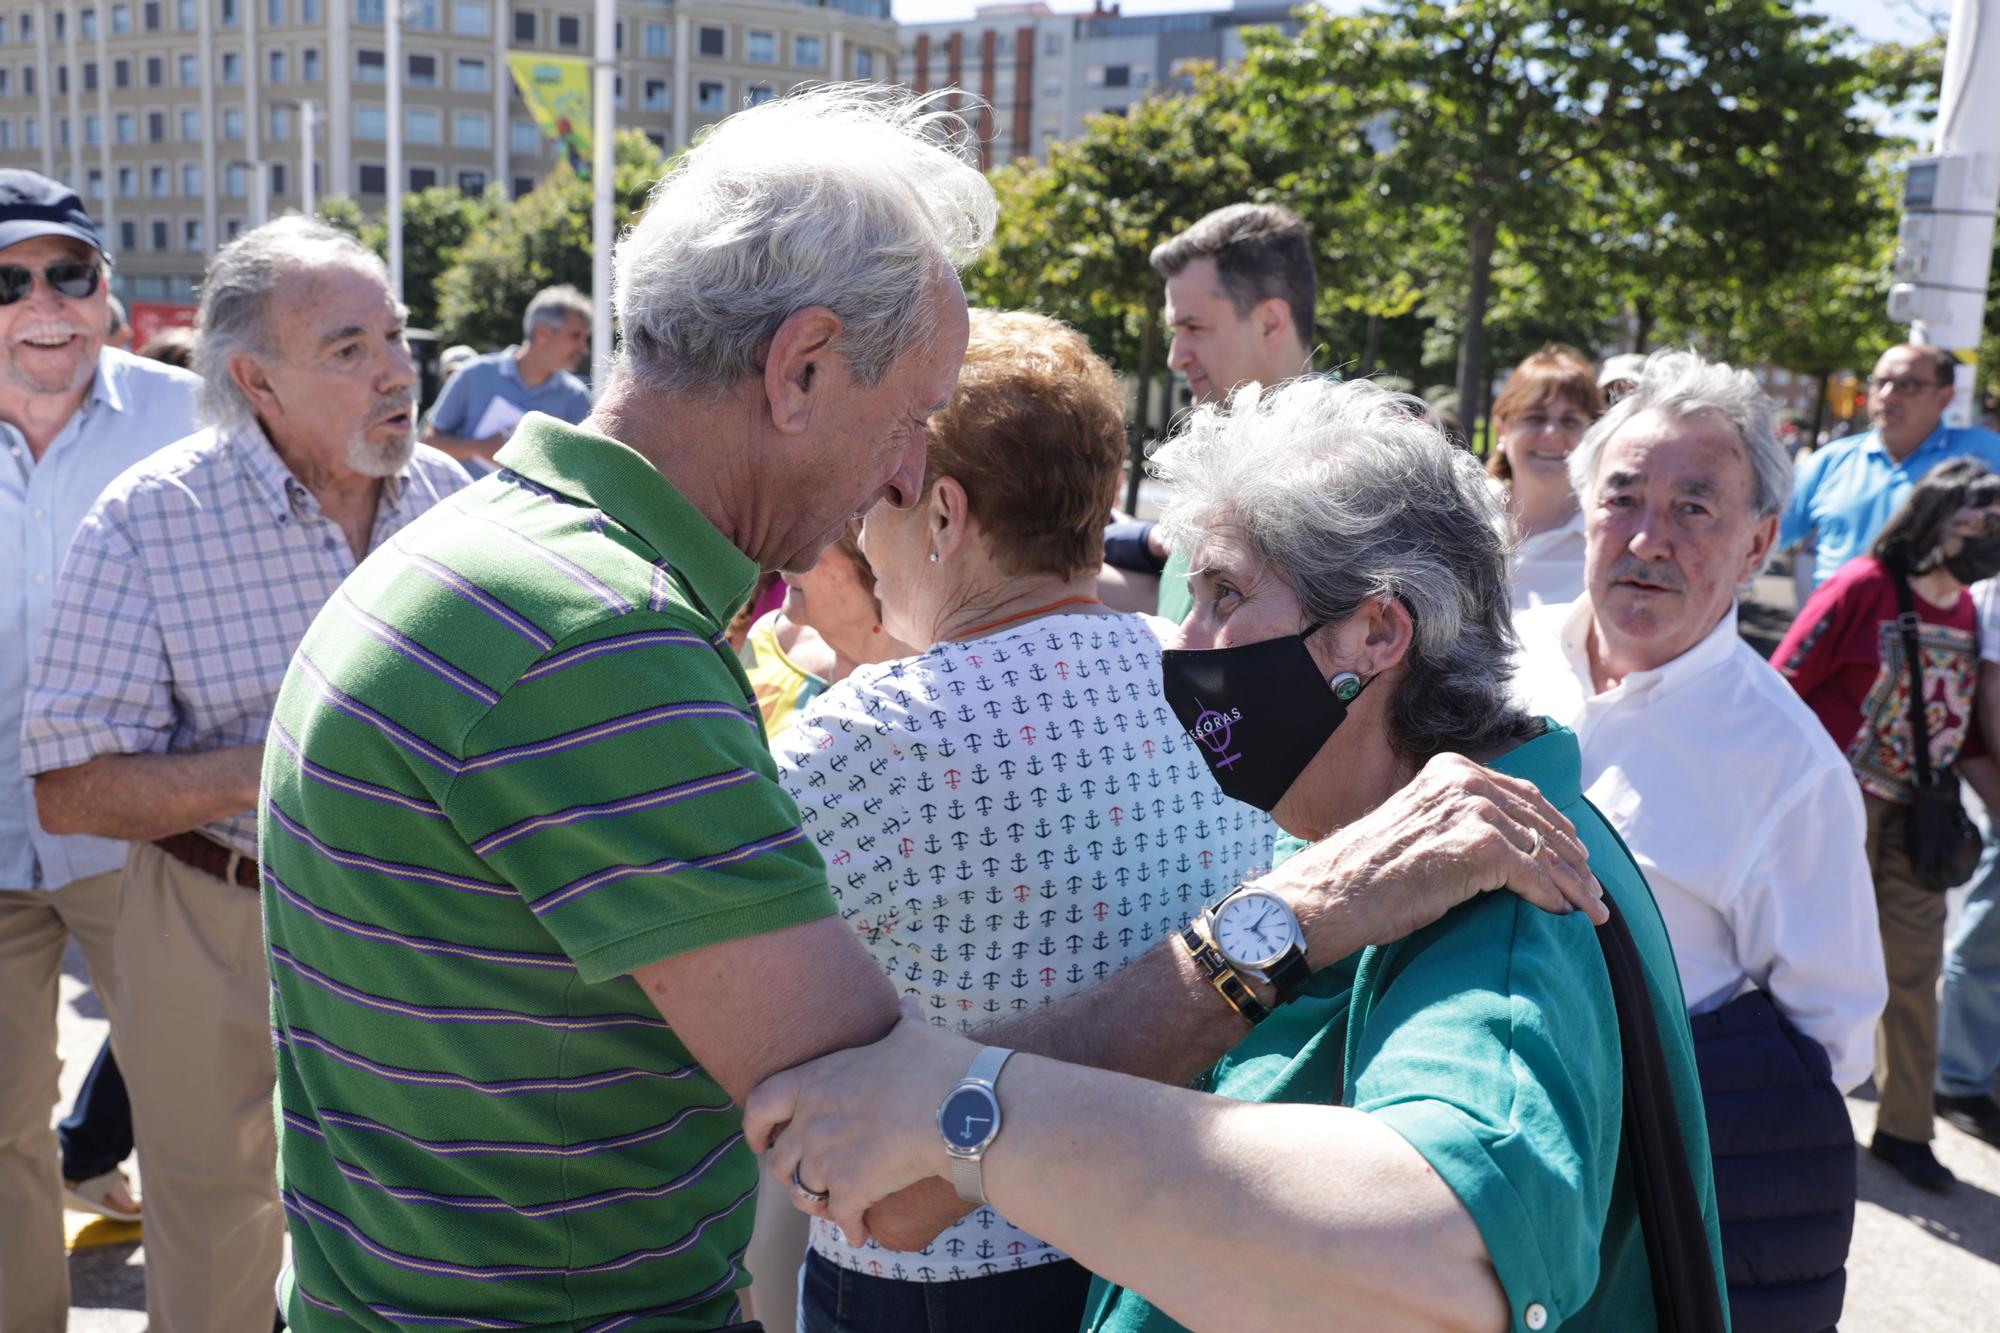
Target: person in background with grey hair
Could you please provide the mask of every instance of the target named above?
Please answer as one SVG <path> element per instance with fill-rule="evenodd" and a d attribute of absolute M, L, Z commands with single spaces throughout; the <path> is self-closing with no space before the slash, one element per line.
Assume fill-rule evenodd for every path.
<path fill-rule="evenodd" d="M 1526 705 L 1576 730 L 1585 793 L 1622 837 L 1647 878 L 1668 927 L 1701 1064 L 1735 1327 L 1741 1331 L 1835 1327 L 1843 1305 L 1845 1260 L 1856 1199 L 1855 1146 L 1842 1095 L 1869 1078 L 1873 1033 L 1888 994 L 1861 799 L 1847 762 L 1813 712 L 1738 634 L 1737 590 L 1764 566 L 1793 475 L 1772 429 L 1771 406 L 1750 374 L 1684 351 L 1658 351 L 1633 372 L 1633 387 L 1587 432 L 1569 462 L 1584 518 L 1586 591 L 1577 601 L 1525 610 L 1514 621 L 1523 646 L 1517 686 Z"/>
<path fill-rule="evenodd" d="M 593 309 L 590 299 L 571 285 L 547 287 L 535 295 L 523 316 L 523 341 L 517 346 L 459 361 L 431 409 L 425 442 L 483 471 L 491 471 L 490 460 L 528 412 L 542 412 L 573 425 L 590 413 L 590 392 L 574 372 L 589 353 Z"/>
<path fill-rule="evenodd" d="M 102 490 L 128 468 L 195 429 L 196 380 L 184 372 L 147 363 L 106 346 L 108 265 L 101 236 L 78 195 L 56 181 L 24 170 L 0 170 L 0 541 L 9 575 L 0 578 L 0 766 L 0 1330 L 60 1330 L 68 1317 L 69 1283 L 63 1248 L 63 1190 L 51 1120 L 60 1071 L 54 1020 L 62 956 L 72 941 L 80 948 L 114 1033 L 124 1033 L 113 954 L 124 847 L 99 838 L 55 836 L 39 827 L 18 752 L 30 654 L 43 629 L 68 547 Z M 130 1218 L 136 1206 L 119 1164 L 129 1147 L 129 1118 L 122 1145 L 79 1144 L 65 1166 L 79 1204 Z M 112 1068 L 107 1047 L 95 1068 Z"/>
<path fill-rule="evenodd" d="M 415 369 L 382 263 L 343 233 L 294 215 L 249 232 L 219 252 L 203 284 L 196 355 L 206 428 L 121 475 L 96 502 L 71 545 L 30 677 L 22 751 L 44 829 L 129 841 L 113 952 L 124 1024 L 117 1048 L 139 1131 L 150 1327 L 158 1333 L 262 1329 L 270 1324 L 284 1230 L 274 1178 L 269 984 L 262 949 L 256 808 L 265 736 L 284 671 L 307 628 L 358 562 L 470 480 L 452 460 L 415 443 Z"/>
<path fill-rule="evenodd" d="M 1178 1329 L 1372 1327 L 1652 1328 L 1657 1318 L 1647 1245 L 1631 1182 L 1620 1010 L 1659 1082 L 1642 1118 L 1687 1164 L 1661 1173 L 1685 1211 L 1678 1293 L 1708 1290 L 1718 1329 L 1720 1266 L 1699 1089 L 1667 933 L 1639 872 L 1580 793 L 1575 737 L 1511 702 L 1510 608 L 1500 512 L 1477 462 L 1420 418 L 1420 404 L 1368 384 L 1300 380 L 1199 409 L 1152 460 L 1172 491 L 1164 518 L 1176 547 L 1194 555 L 1195 607 L 1162 663 L 1166 699 L 1228 793 L 1269 809 L 1288 835 L 1289 861 L 1202 915 L 1186 933 L 1065 1006 L 1102 1006 L 1162 954 L 1216 978 L 1221 995 L 1177 997 L 1134 1027 L 1180 1045 L 1150 1067 L 1098 1048 L 1137 1040 L 1111 1025 L 1073 1023 L 1070 1045 L 1015 1055 L 907 1016 L 885 1041 L 784 1073 L 750 1095 L 747 1128 L 774 1178 L 798 1174 L 824 1191 L 800 1202 L 859 1241 L 875 1230 L 869 1207 L 912 1181 L 940 1174 L 1099 1274 L 1083 1327 L 1108 1333 Z M 1341 886 L 1340 909 L 1315 937 L 1289 901 L 1303 866 Z M 1522 886 L 1574 888 L 1592 870 L 1605 895 L 1568 914 L 1534 910 Z M 1219 1060 L 1198 1035 L 1214 1012 L 1235 1015 L 1237 1045 Z M 1590 926 L 1615 905 L 1622 968 L 1615 981 Z M 1437 897 L 1416 867 L 1430 861 L 1466 872 L 1457 895 Z M 1471 792 L 1505 793 L 1510 805 L 1464 809 Z M 1371 904 L 1402 915 L 1364 924 Z"/>
<path fill-rule="evenodd" d="M 134 329 L 130 323 L 124 303 L 115 295 L 107 294 L 108 318 L 108 329 L 106 345 L 121 351 L 129 352 L 133 350 Z"/>

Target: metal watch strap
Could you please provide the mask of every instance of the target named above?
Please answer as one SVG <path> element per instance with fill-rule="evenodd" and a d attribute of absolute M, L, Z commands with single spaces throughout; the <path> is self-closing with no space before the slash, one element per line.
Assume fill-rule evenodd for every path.
<path fill-rule="evenodd" d="M 1204 976 L 1241 1017 L 1253 1026 L 1262 1022 L 1270 1013 L 1212 942 L 1203 935 L 1198 918 L 1181 929 L 1180 936 L 1182 944 Z"/>
<path fill-rule="evenodd" d="M 962 1079 L 954 1087 L 953 1091 L 967 1084 L 983 1084 L 993 1093 L 997 1106 L 997 1081 L 1005 1064 L 1014 1052 L 1010 1049 L 993 1046 L 982 1046 Z M 950 1179 L 961 1200 L 985 1204 L 986 1198 L 983 1183 L 983 1148 L 980 1155 L 964 1157 L 953 1156 L 950 1160 Z"/>

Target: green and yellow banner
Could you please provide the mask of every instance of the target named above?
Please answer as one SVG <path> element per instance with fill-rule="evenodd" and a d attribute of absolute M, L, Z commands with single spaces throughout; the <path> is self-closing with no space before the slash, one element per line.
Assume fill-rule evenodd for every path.
<path fill-rule="evenodd" d="M 592 101 L 590 63 L 586 58 L 551 56 L 529 53 L 509 53 L 508 62 L 517 87 L 543 133 L 557 140 L 577 177 L 588 178 L 591 160 Z"/>

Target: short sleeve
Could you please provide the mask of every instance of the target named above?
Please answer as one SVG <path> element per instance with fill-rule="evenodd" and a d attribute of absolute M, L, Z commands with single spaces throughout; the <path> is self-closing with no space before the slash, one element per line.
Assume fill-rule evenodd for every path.
<path fill-rule="evenodd" d="M 823 864 L 782 788 L 739 671 L 704 635 L 663 615 L 627 615 L 563 641 L 519 677 L 466 735 L 459 770 L 439 802 L 471 849 L 516 888 L 586 981 L 597 983 L 664 958 L 832 915 Z"/>
<path fill-rule="evenodd" d="M 470 415 L 474 394 L 471 383 L 478 378 L 476 371 L 469 368 L 455 375 L 446 384 L 432 410 L 431 422 L 432 428 L 443 434 L 464 437 L 472 424 Z"/>
<path fill-rule="evenodd" d="M 1431 928 L 1410 940 L 1394 961 L 1401 969 L 1382 990 L 1366 1020 L 1350 1070 L 1353 1107 L 1376 1116 L 1408 1140 L 1456 1193 L 1474 1219 L 1515 1312 L 1540 1303 L 1558 1325 L 1586 1305 L 1597 1285 L 1600 1242 L 1609 1213 L 1621 1131 L 1622 1075 L 1614 1002 L 1586 917 L 1545 915 L 1507 894 L 1494 894 L 1452 914 L 1450 929 Z"/>
<path fill-rule="evenodd" d="M 1831 452 L 1823 448 L 1814 452 L 1797 470 L 1791 495 L 1782 516 L 1777 543 L 1780 549 L 1790 548 L 1811 535 L 1814 529 L 1812 506 L 1818 484 Z"/>
<path fill-rule="evenodd" d="M 22 731 L 23 770 L 29 776 L 78 766 L 105 754 L 159 753 L 167 749 L 177 718 L 170 665 L 153 598 L 121 504 L 101 502 L 77 531 L 61 574 L 30 674 Z"/>

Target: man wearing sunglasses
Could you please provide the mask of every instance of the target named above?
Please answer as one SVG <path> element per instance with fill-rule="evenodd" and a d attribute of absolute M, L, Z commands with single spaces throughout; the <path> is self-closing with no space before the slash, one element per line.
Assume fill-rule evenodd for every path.
<path fill-rule="evenodd" d="M 297 644 L 331 598 L 330 616 L 353 605 L 334 591 L 358 563 L 470 480 L 451 459 L 416 444 L 415 368 L 404 332 L 405 313 L 378 258 L 343 233 L 294 215 L 253 230 L 221 250 L 205 275 L 195 355 L 205 428 L 127 472 L 106 489 L 79 531 L 57 586 L 23 710 L 22 757 L 45 828 L 128 840 L 114 946 L 124 1026 L 116 1051 L 133 1106 L 143 1180 L 149 1326 L 156 1333 L 236 1333 L 270 1326 L 285 1229 L 275 1179 L 270 992 L 258 895 L 257 803 L 263 747 L 290 739 L 271 727 L 271 708 Z"/>
<path fill-rule="evenodd" d="M 25 170 L 0 170 L 0 570 L 0 807 L 0 1219 L 0 1330 L 63 1328 L 69 1303 L 62 1220 L 62 1182 L 51 1118 L 60 1067 L 54 1022 L 60 959 L 69 940 L 79 944 L 113 1027 L 124 1037 L 112 943 L 125 847 L 104 837 L 48 834 L 37 824 L 18 746 L 32 645 L 41 633 L 71 540 L 101 491 L 130 466 L 194 430 L 197 379 L 186 372 L 104 346 L 109 326 L 107 264 L 98 232 L 77 195 L 55 181 Z M 84 1184 L 85 1195 L 128 1204 L 115 1168 Z"/>
<path fill-rule="evenodd" d="M 1882 354 L 1868 382 L 1868 414 L 1874 430 L 1824 446 L 1802 468 L 1779 531 L 1779 547 L 1790 550 L 1809 537 L 1816 538 L 1814 587 L 1824 583 L 1851 558 L 1867 553 L 1892 514 L 1908 499 L 1916 481 L 1947 459 L 1970 455 L 2000 472 L 2000 435 L 1982 427 L 1953 428 L 1942 423 L 1943 413 L 1954 397 L 1955 358 L 1942 347 L 1903 343 Z"/>

